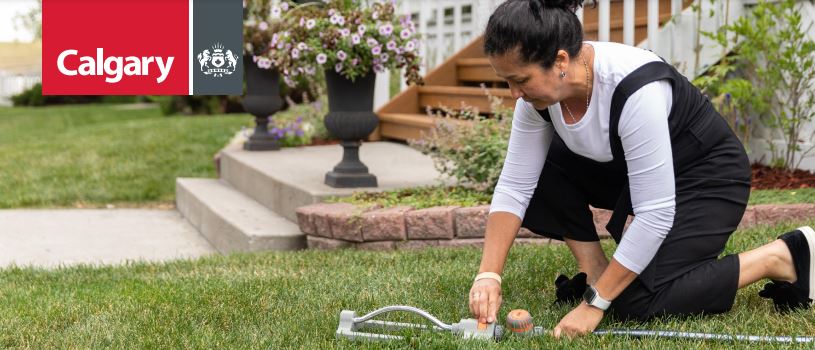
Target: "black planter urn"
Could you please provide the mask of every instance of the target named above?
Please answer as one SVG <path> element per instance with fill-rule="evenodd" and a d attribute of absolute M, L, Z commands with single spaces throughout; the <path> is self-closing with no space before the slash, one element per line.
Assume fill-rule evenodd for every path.
<path fill-rule="evenodd" d="M 244 64 L 246 84 L 246 93 L 242 102 L 245 111 L 255 116 L 255 127 L 254 132 L 244 144 L 244 149 L 251 151 L 279 150 L 280 146 L 274 136 L 268 133 L 268 127 L 270 116 L 281 109 L 283 102 L 280 97 L 279 74 L 275 69 L 260 69 L 250 56 L 244 56 Z"/>
<path fill-rule="evenodd" d="M 324 120 L 324 124 L 330 133 L 341 140 L 341 144 L 343 148 L 343 159 L 325 177 L 325 184 L 332 187 L 339 188 L 377 187 L 377 179 L 359 159 L 359 149 L 362 140 L 368 136 L 378 126 L 378 118 L 373 111 L 373 99 L 376 75 L 372 72 L 363 77 L 358 77 L 353 82 L 340 75 L 332 70 L 326 70 L 326 82 L 328 91 L 329 111 Z"/>

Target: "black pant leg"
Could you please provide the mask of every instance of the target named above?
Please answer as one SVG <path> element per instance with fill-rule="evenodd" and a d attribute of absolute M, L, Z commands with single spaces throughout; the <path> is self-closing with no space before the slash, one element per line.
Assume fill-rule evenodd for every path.
<path fill-rule="evenodd" d="M 625 175 L 625 173 L 614 173 L 610 163 L 597 162 L 573 153 L 566 146 L 560 138 L 555 135 L 551 144 L 543 170 L 521 225 L 537 234 L 559 240 L 566 238 L 579 241 L 598 241 L 599 239 L 589 205 L 601 208 L 612 208 L 620 193 Z"/>

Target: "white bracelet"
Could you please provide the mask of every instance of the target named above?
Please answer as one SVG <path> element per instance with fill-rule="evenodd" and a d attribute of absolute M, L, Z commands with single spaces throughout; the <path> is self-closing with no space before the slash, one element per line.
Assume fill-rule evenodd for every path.
<path fill-rule="evenodd" d="M 482 279 L 492 279 L 496 280 L 499 284 L 499 286 L 502 282 L 502 279 L 500 275 L 494 272 L 482 272 L 476 275 L 474 282 L 475 282 Z"/>

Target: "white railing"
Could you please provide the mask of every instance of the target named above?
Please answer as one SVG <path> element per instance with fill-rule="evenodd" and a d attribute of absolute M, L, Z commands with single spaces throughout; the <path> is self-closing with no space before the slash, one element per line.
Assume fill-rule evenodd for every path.
<path fill-rule="evenodd" d="M 10 97 L 22 92 L 41 81 L 41 76 L 35 75 L 5 75 L 0 72 L 0 106 L 7 106 L 11 105 Z"/>

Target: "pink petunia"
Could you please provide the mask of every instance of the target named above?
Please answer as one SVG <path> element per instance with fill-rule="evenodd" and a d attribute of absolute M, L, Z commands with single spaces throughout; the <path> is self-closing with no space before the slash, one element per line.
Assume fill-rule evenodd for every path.
<path fill-rule="evenodd" d="M 337 63 L 335 66 L 335 70 L 337 73 L 341 72 L 343 67 L 342 63 Z"/>
<path fill-rule="evenodd" d="M 306 21 L 306 28 L 308 29 L 312 29 L 315 25 L 316 27 L 316 20 L 314 19 L 310 19 Z"/>
<path fill-rule="evenodd" d="M 338 51 L 336 55 L 337 57 L 340 61 L 344 61 L 347 57 L 347 55 L 344 51 L 340 50 L 341 51 Z"/>
<path fill-rule="evenodd" d="M 381 46 L 377 45 L 371 49 L 371 53 L 376 56 L 380 54 L 382 50 Z"/>
<path fill-rule="evenodd" d="M 412 34 L 412 32 L 408 29 L 403 29 L 400 34 L 400 37 L 403 39 L 408 39 Z"/>
<path fill-rule="evenodd" d="M 393 51 L 398 47 L 397 43 L 394 41 L 392 40 L 388 42 L 386 46 L 388 50 Z"/>
<path fill-rule="evenodd" d="M 294 60 L 295 59 L 299 58 L 300 51 L 296 48 L 295 48 L 291 50 L 291 56 Z"/>
<path fill-rule="evenodd" d="M 323 53 L 321 53 L 316 56 L 316 60 L 318 64 L 322 65 L 326 63 L 327 61 L 327 55 Z"/>
<path fill-rule="evenodd" d="M 355 34 L 354 33 L 351 37 L 351 42 L 355 45 L 359 44 L 361 41 L 361 37 L 359 35 Z"/>
<path fill-rule="evenodd" d="M 393 31 L 393 27 L 392 24 L 388 23 L 379 27 L 379 33 L 384 36 L 389 36 L 391 35 Z"/>

